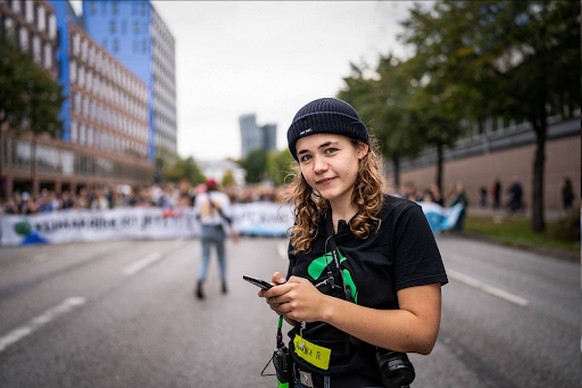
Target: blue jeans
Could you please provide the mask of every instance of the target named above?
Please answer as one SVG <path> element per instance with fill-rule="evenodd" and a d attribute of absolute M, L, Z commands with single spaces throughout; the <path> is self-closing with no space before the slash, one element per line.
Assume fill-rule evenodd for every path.
<path fill-rule="evenodd" d="M 221 226 L 220 228 L 214 225 L 202 225 L 201 232 L 202 254 L 198 275 L 198 280 L 203 282 L 206 278 L 211 254 L 211 246 L 215 246 L 218 258 L 221 280 L 226 281 L 226 266 L 225 243 L 225 234 Z"/>

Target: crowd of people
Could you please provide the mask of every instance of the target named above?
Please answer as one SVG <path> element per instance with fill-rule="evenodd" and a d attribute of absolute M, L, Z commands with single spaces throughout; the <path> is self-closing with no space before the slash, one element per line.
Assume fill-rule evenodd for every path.
<path fill-rule="evenodd" d="M 105 210 L 109 209 L 135 207 L 160 207 L 165 209 L 193 207 L 196 195 L 206 190 L 205 184 L 193 186 L 186 182 L 182 182 L 178 184 L 170 183 L 162 185 L 151 185 L 139 187 L 132 187 L 125 185 L 89 189 L 81 188 L 76 194 L 68 191 L 56 192 L 45 188 L 41 190 L 39 195 L 35 196 L 26 191 L 21 192 L 16 191 L 0 204 L 0 214 L 25 215 L 71 209 Z M 233 203 L 245 203 L 259 201 L 281 201 L 282 195 L 281 189 L 263 185 L 252 187 L 241 187 L 235 186 L 224 189 Z"/>

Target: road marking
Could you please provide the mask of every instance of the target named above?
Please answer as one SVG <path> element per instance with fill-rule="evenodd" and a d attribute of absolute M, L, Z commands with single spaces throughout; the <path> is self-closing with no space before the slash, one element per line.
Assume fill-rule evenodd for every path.
<path fill-rule="evenodd" d="M 82 297 L 71 297 L 64 300 L 64 301 L 32 319 L 26 324 L 11 331 L 7 334 L 1 337 L 0 338 L 0 353 L 13 344 L 19 341 L 23 338 L 33 333 L 46 324 L 54 320 L 59 316 L 67 313 L 71 311 L 75 308 L 86 303 L 86 299 Z"/>
<path fill-rule="evenodd" d="M 279 255 L 281 259 L 286 260 L 288 259 L 288 243 L 282 242 L 278 244 L 277 249 Z"/>
<path fill-rule="evenodd" d="M 125 267 L 122 271 L 126 276 L 130 276 L 135 274 L 156 262 L 162 258 L 161 253 L 159 252 L 153 252 L 147 256 Z"/>
<path fill-rule="evenodd" d="M 521 297 L 493 286 L 484 283 L 480 281 L 456 271 L 447 269 L 448 276 L 453 278 L 467 285 L 474 287 L 490 294 L 506 300 L 521 306 L 527 306 L 529 303 L 527 299 Z"/>

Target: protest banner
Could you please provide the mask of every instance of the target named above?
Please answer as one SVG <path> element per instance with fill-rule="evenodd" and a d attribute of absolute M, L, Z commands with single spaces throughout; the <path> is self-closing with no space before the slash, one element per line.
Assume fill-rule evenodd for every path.
<path fill-rule="evenodd" d="M 0 218 L 0 245 L 11 246 L 38 244 L 58 244 L 74 242 L 92 242 L 130 239 L 139 240 L 194 238 L 198 236 L 200 227 L 192 208 L 167 209 L 155 208 L 120 208 L 103 211 L 94 211 L 82 209 L 61 211 L 28 215 L 5 215 Z M 288 204 L 280 204 L 269 202 L 233 203 L 233 224 L 239 235 L 247 236 L 285 237 L 293 223 L 292 205 Z M 462 209 L 462 204 L 449 208 L 444 208 L 434 203 L 419 202 L 434 233 L 453 228 Z"/>
<path fill-rule="evenodd" d="M 200 226 L 196 219 L 192 208 L 174 209 L 148 208 L 121 208 L 102 211 L 80 210 L 67 210 L 29 215 L 6 215 L 0 218 L 0 244 L 14 246 L 36 244 L 57 244 L 75 242 L 89 242 L 130 239 L 142 240 L 153 239 L 191 238 L 198 237 Z M 292 224 L 291 206 L 265 202 L 243 204 L 234 204 L 233 209 L 234 226 L 240 235 L 265 236 L 284 236 L 287 230 Z"/>

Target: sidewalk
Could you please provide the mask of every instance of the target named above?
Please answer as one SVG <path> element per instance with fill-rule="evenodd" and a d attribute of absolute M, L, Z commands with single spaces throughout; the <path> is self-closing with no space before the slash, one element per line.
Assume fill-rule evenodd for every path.
<path fill-rule="evenodd" d="M 580 252 L 573 251 L 556 248 L 549 248 L 541 246 L 524 246 L 520 244 L 510 244 L 503 242 L 498 239 L 482 234 L 465 232 L 455 234 L 456 236 L 461 237 L 486 241 L 495 244 L 510 246 L 514 248 L 537 252 L 539 254 L 569 261 L 580 261 Z M 531 219 L 531 212 L 528 210 L 512 215 L 505 209 L 495 209 L 475 207 L 469 207 L 467 214 L 471 217 L 478 217 L 491 218 L 494 223 L 502 224 L 504 219 L 520 219 L 527 220 Z M 560 210 L 546 210 L 544 215 L 546 222 L 559 220 L 568 214 Z"/>
<path fill-rule="evenodd" d="M 528 208 L 515 214 L 511 214 L 504 208 L 492 209 L 494 208 L 485 208 L 474 206 L 469 206 L 467 213 L 471 215 L 484 217 L 488 216 L 493 217 L 498 217 L 502 219 L 507 217 L 522 218 L 531 218 L 531 209 Z M 546 221 L 554 221 L 562 218 L 570 214 L 562 210 L 551 209 L 545 209 L 544 216 Z"/>

